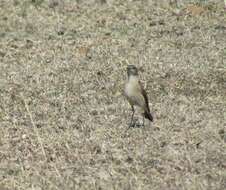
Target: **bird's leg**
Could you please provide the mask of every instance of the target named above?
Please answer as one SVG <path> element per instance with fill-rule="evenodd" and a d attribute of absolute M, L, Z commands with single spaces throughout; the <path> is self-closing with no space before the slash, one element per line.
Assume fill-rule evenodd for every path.
<path fill-rule="evenodd" d="M 145 126 L 145 118 L 143 114 L 143 121 L 142 126 Z"/>
<path fill-rule="evenodd" d="M 135 123 L 133 121 L 135 110 L 133 105 L 131 105 L 132 111 L 131 119 L 129 127 L 134 127 Z"/>

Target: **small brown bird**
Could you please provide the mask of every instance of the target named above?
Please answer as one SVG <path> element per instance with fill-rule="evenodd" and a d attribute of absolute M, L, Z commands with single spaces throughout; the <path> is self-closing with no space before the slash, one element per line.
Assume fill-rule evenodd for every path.
<path fill-rule="evenodd" d="M 139 80 L 138 71 L 138 69 L 133 65 L 128 65 L 127 67 L 127 71 L 128 79 L 125 85 L 124 94 L 130 104 L 132 109 L 132 113 L 131 120 L 129 127 L 134 126 L 135 126 L 135 122 L 134 124 L 133 119 L 135 111 L 134 106 L 137 106 L 141 108 L 143 112 L 143 126 L 144 124 L 144 117 L 148 119 L 152 122 L 153 120 L 153 118 L 150 112 L 148 97 L 142 85 Z"/>

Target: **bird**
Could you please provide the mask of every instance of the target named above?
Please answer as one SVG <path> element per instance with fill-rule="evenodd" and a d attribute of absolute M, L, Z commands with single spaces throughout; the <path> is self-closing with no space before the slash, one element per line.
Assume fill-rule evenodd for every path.
<path fill-rule="evenodd" d="M 138 70 L 136 66 L 134 65 L 128 65 L 127 68 L 127 80 L 125 84 L 124 93 L 125 96 L 131 106 L 132 110 L 131 120 L 129 126 L 130 127 L 134 127 L 135 125 L 135 123 L 133 121 L 135 111 L 134 107 L 140 107 L 143 112 L 142 114 L 143 118 L 143 127 L 144 125 L 144 117 L 152 122 L 153 122 L 153 117 L 151 113 L 150 112 L 149 103 L 147 94 L 142 85 L 139 79 Z"/>

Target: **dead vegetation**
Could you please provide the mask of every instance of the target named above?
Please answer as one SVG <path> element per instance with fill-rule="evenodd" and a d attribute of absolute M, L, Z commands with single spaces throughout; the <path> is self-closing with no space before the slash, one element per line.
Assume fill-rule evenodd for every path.
<path fill-rule="evenodd" d="M 0 6 L 0 189 L 145 189 L 168 190 L 181 189 L 208 189 L 221 190 L 226 188 L 226 127 L 226 71 L 226 15 L 223 1 L 182 1 L 132 1 L 90 0 L 86 1 L 30 0 L 19 1 L 15 0 L 2 0 Z M 153 124 L 147 124 L 145 128 L 136 128 L 126 131 L 131 109 L 121 94 L 126 76 L 125 69 L 128 63 L 137 65 L 149 96 L 151 109 L 155 120 Z"/>

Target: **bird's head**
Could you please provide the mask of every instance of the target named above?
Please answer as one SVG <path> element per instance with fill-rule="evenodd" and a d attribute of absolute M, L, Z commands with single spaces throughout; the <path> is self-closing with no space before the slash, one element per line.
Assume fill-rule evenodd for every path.
<path fill-rule="evenodd" d="M 128 65 L 127 67 L 127 71 L 128 77 L 131 76 L 138 76 L 138 68 L 137 70 L 136 66 L 132 65 Z"/>

